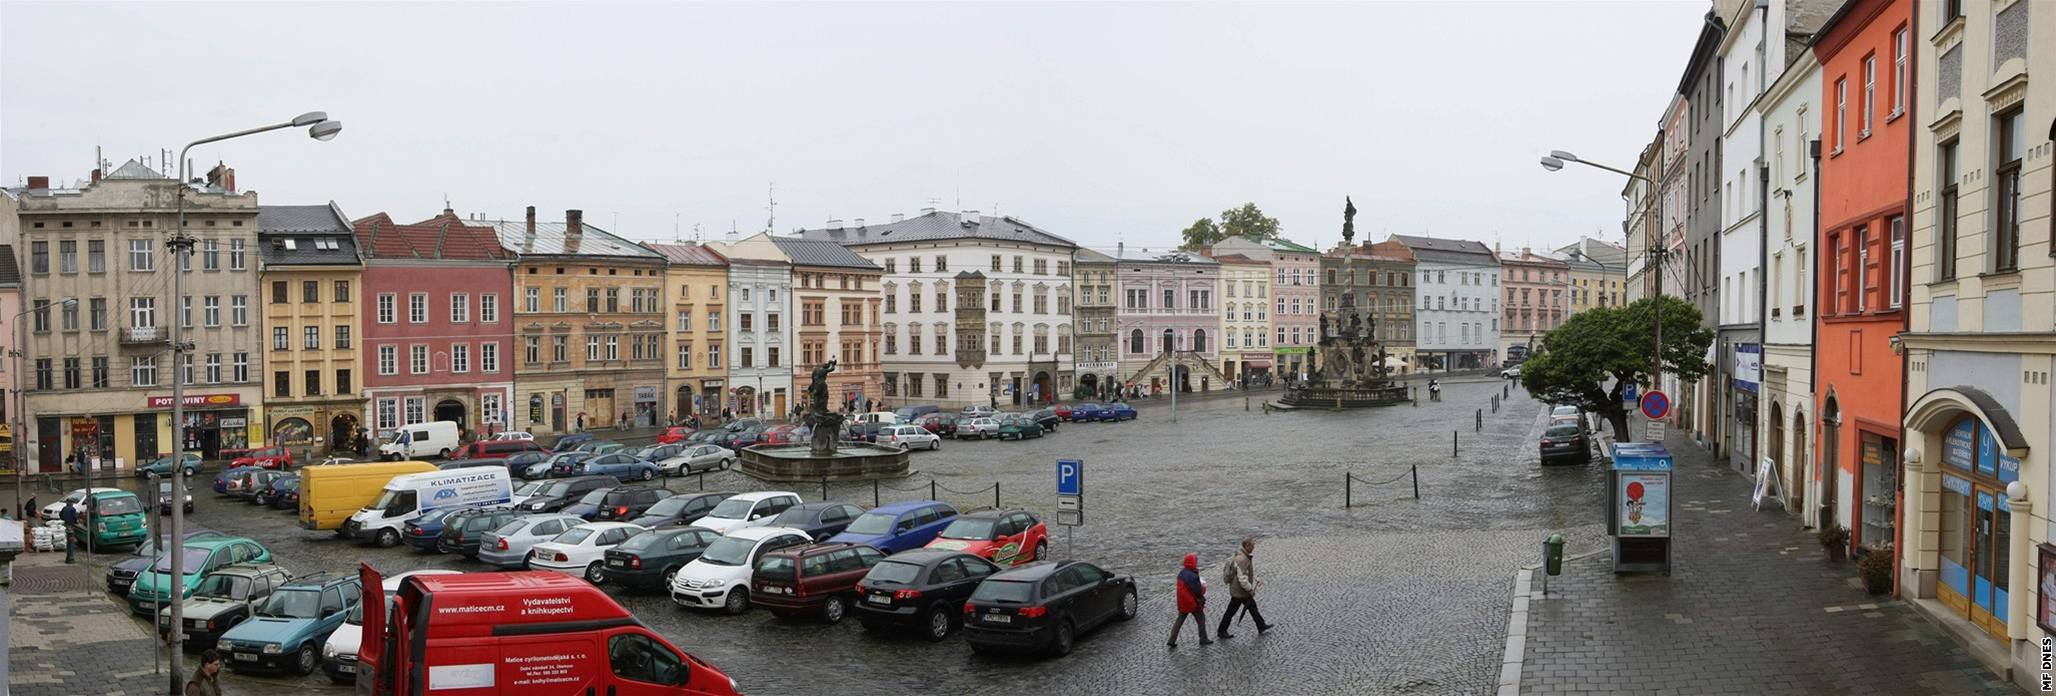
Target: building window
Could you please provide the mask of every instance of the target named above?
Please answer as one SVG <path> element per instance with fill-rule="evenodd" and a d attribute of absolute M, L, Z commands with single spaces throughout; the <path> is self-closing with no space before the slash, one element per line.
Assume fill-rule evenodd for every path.
<path fill-rule="evenodd" d="M 69 274 L 77 273 L 78 268 L 77 242 L 73 240 L 61 240 L 59 244 L 59 272 Z"/>
<path fill-rule="evenodd" d="M 305 381 L 305 395 L 314 396 L 321 394 L 321 371 L 317 370 L 306 370 L 304 375 Z"/>
<path fill-rule="evenodd" d="M 1876 70 L 1876 59 L 1874 55 L 1864 57 L 1863 70 L 1863 102 L 1861 106 L 1861 126 L 1860 137 L 1868 137 L 1871 133 L 1873 120 Z"/>
<path fill-rule="evenodd" d="M 1826 276 L 1832 285 L 1831 307 L 1834 314 L 1846 313 L 1848 306 L 1848 282 L 1845 276 L 1845 264 L 1844 260 L 1847 250 L 1843 245 L 1843 236 L 1839 233 L 1829 235 L 1827 252 L 1823 257 L 1828 265 Z"/>
<path fill-rule="evenodd" d="M 208 327 L 218 327 L 220 323 L 220 297 L 211 295 L 203 297 L 203 315 L 204 325 Z"/>
<path fill-rule="evenodd" d="M 339 369 L 336 373 L 336 382 L 335 393 L 339 395 L 348 394 L 353 391 L 352 376 L 352 370 L 348 369 Z"/>
<path fill-rule="evenodd" d="M 605 340 L 606 350 L 606 360 L 611 361 L 617 361 L 620 359 L 619 340 L 619 335 L 608 335 Z"/>
<path fill-rule="evenodd" d="M 154 257 L 154 247 L 151 240 L 138 239 L 129 241 L 129 270 L 134 271 L 150 272 L 155 270 Z"/>
<path fill-rule="evenodd" d="M 396 324 L 396 295 L 392 293 L 383 293 L 377 296 L 376 305 L 376 321 L 381 324 Z"/>
<path fill-rule="evenodd" d="M 484 342 L 479 345 L 479 354 L 480 372 L 487 373 L 495 373 L 499 372 L 497 350 L 498 342 Z"/>
<path fill-rule="evenodd" d="M 1905 289 L 1905 279 L 1906 243 L 1904 225 L 1904 218 L 1895 216 L 1888 220 L 1890 249 L 1888 258 L 1890 265 L 1888 272 L 1889 281 L 1887 288 L 1888 294 L 1887 303 L 1890 308 L 1897 309 L 1902 306 L 1902 299 Z"/>
<path fill-rule="evenodd" d="M 568 300 L 567 289 L 562 287 L 552 288 L 553 296 L 553 312 L 558 313 L 564 313 L 568 312 Z"/>
<path fill-rule="evenodd" d="M 421 344 L 412 344 L 410 348 L 410 366 L 412 374 L 428 374 L 430 366 L 428 346 Z"/>
<path fill-rule="evenodd" d="M 64 358 L 63 379 L 63 388 L 75 390 L 81 388 L 81 362 L 79 358 Z"/>
<path fill-rule="evenodd" d="M 388 376 L 397 374 L 397 347 L 392 345 L 382 345 L 377 348 L 378 374 Z"/>
<path fill-rule="evenodd" d="M 1907 29 L 1901 28 L 1895 32 L 1893 49 L 1894 63 L 1894 77 L 1892 87 L 1892 109 L 1891 116 L 1895 117 L 1904 113 L 1906 92 L 1909 74 L 1909 33 Z"/>
<path fill-rule="evenodd" d="M 246 352 L 238 352 L 234 354 L 234 360 L 232 365 L 233 375 L 232 381 L 236 383 L 246 383 L 250 381 L 249 370 L 249 354 Z"/>
<path fill-rule="evenodd" d="M 347 303 L 351 301 L 350 286 L 350 281 L 346 280 L 335 280 L 332 285 L 333 287 L 333 301 L 337 303 Z"/>
<path fill-rule="evenodd" d="M 36 358 L 35 363 L 35 378 L 34 389 L 41 391 L 47 391 L 54 388 L 52 359 L 47 358 Z"/>
<path fill-rule="evenodd" d="M 32 241 L 31 246 L 31 273 L 36 274 L 46 274 L 50 272 L 50 253 L 47 241 Z"/>
<path fill-rule="evenodd" d="M 452 293 L 450 297 L 450 322 L 455 323 L 469 323 L 469 293 Z"/>
<path fill-rule="evenodd" d="M 426 421 L 425 397 L 406 397 L 404 401 L 404 424 L 413 424 Z"/>
<path fill-rule="evenodd" d="M 308 326 L 303 328 L 303 348 L 309 350 L 318 350 L 320 347 L 320 331 L 318 326 Z"/>
<path fill-rule="evenodd" d="M 428 295 L 424 293 L 411 293 L 409 299 L 409 322 L 416 324 L 423 324 L 428 322 Z"/>
<path fill-rule="evenodd" d="M 375 427 L 382 431 L 399 427 L 398 399 L 392 398 L 381 398 L 377 400 L 375 419 Z"/>
<path fill-rule="evenodd" d="M 245 241 L 240 239 L 231 239 L 229 245 L 230 271 L 241 271 L 246 270 L 245 253 Z"/>
<path fill-rule="evenodd" d="M 529 336 L 524 338 L 525 353 L 524 354 L 526 364 L 533 365 L 540 361 L 540 337 L 533 336 Z"/>
<path fill-rule="evenodd" d="M 567 361 L 568 338 L 564 336 L 552 336 L 552 361 L 556 363 L 562 363 Z"/>
<path fill-rule="evenodd" d="M 205 370 L 206 380 L 208 384 L 220 384 L 222 376 L 222 362 L 220 353 L 210 353 L 206 355 Z"/>
<path fill-rule="evenodd" d="M 336 325 L 334 333 L 336 338 L 336 349 L 348 349 L 352 347 L 351 327 L 347 325 Z"/>
<path fill-rule="evenodd" d="M 740 349 L 739 357 L 740 359 L 739 367 L 748 368 L 755 367 L 754 360 L 754 347 L 745 346 Z"/>
<path fill-rule="evenodd" d="M 131 386 L 142 387 L 157 386 L 156 360 L 155 356 L 131 356 Z"/>
<path fill-rule="evenodd" d="M 1996 118 L 1995 160 L 1997 179 L 1997 191 L 1995 203 L 1996 223 L 1993 228 L 1992 242 L 1994 270 L 1998 272 L 2010 272 L 2018 269 L 2022 204 L 2022 180 L 2021 171 L 2026 137 L 2023 110 L 2018 107 Z"/>
<path fill-rule="evenodd" d="M 450 346 L 450 355 L 451 373 L 469 373 L 469 344 L 455 343 Z"/>
<path fill-rule="evenodd" d="M 1846 78 L 1836 80 L 1835 87 L 1835 142 L 1833 153 L 1840 153 L 1844 148 L 1846 128 L 1847 92 Z"/>
<path fill-rule="evenodd" d="M 271 283 L 270 303 L 275 304 L 284 304 L 288 302 L 288 290 L 286 281 L 275 281 Z"/>
<path fill-rule="evenodd" d="M 311 304 L 319 303 L 319 281 L 302 281 L 302 303 Z"/>
<path fill-rule="evenodd" d="M 290 371 L 274 371 L 274 397 L 290 397 Z"/>
<path fill-rule="evenodd" d="M 246 295 L 233 295 L 231 299 L 231 307 L 230 316 L 232 325 L 240 327 L 248 325 L 248 301 Z"/>
<path fill-rule="evenodd" d="M 483 422 L 490 423 L 502 423 L 505 419 L 502 402 L 502 395 L 497 393 L 480 394 L 480 405 L 483 416 Z"/>

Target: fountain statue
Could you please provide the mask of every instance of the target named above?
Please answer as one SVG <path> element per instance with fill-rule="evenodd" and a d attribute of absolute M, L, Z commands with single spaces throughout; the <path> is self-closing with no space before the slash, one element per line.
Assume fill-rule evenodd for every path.
<path fill-rule="evenodd" d="M 812 431 L 811 444 L 811 454 L 816 457 L 832 457 L 836 452 L 839 435 L 844 418 L 829 409 L 827 376 L 837 368 L 838 361 L 831 358 L 828 362 L 818 365 L 811 373 L 811 381 L 808 387 L 809 399 L 804 421 Z"/>

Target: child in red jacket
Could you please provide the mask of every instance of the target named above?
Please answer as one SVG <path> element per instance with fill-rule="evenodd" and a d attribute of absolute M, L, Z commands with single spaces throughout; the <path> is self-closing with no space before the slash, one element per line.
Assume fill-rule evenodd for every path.
<path fill-rule="evenodd" d="M 1204 612 L 1206 588 L 1198 573 L 1198 562 L 1196 554 L 1187 554 L 1183 560 L 1183 569 L 1177 575 L 1177 609 L 1179 613 L 1168 645 L 1171 649 L 1177 647 L 1176 641 L 1189 615 L 1194 620 L 1202 645 L 1210 645 L 1213 641 L 1208 637 Z"/>

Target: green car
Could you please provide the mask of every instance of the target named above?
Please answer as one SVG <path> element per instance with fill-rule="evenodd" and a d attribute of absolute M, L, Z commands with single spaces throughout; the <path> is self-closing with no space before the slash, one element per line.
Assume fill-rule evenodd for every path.
<path fill-rule="evenodd" d="M 183 577 L 177 584 L 176 596 L 181 599 L 190 596 L 206 576 L 218 569 L 232 564 L 249 562 L 268 563 L 272 559 L 267 549 L 255 541 L 247 538 L 222 536 L 187 540 L 184 545 Z M 158 557 L 149 569 L 136 577 L 127 598 L 131 611 L 138 616 L 154 616 L 154 608 L 171 600 L 173 584 L 169 577 L 171 556 L 167 553 Z"/>
<path fill-rule="evenodd" d="M 80 506 L 85 513 L 71 531 L 74 538 L 84 540 L 89 533 L 93 549 L 100 550 L 110 547 L 140 545 L 149 537 L 143 504 L 138 496 L 129 491 L 102 491 L 87 495 Z"/>
<path fill-rule="evenodd" d="M 1042 437 L 1044 433 L 1041 424 L 1030 416 L 1019 414 L 1010 414 L 1000 418 L 1000 426 L 998 432 L 998 438 L 1003 440 L 1011 438 L 1017 440 Z"/>
<path fill-rule="evenodd" d="M 172 475 L 175 457 L 165 456 L 156 459 L 136 469 L 136 476 L 145 477 L 152 475 L 163 477 L 168 477 Z M 201 456 L 195 453 L 185 453 L 177 458 L 178 465 L 183 468 L 186 476 L 190 477 L 196 474 L 201 466 Z"/>
<path fill-rule="evenodd" d="M 321 573 L 296 579 L 275 590 L 254 612 L 249 619 L 237 624 L 222 635 L 216 646 L 229 665 L 239 672 L 256 669 L 287 670 L 303 676 L 312 673 L 319 664 L 321 647 L 343 622 L 360 599 L 362 591 L 358 576 Z"/>

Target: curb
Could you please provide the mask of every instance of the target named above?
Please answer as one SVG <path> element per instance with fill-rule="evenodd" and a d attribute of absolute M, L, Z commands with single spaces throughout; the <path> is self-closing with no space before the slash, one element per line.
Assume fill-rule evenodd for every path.
<path fill-rule="evenodd" d="M 1519 696 L 1525 660 L 1525 652 L 1530 601 L 1534 598 L 1532 584 L 1534 573 L 1542 568 L 1542 563 L 1523 565 L 1515 573 L 1513 587 L 1513 604 L 1509 618 L 1497 691 L 1498 696 Z M 1606 553 L 1608 549 L 1599 549 L 1565 557 L 1563 562 L 1567 564 Z"/>

